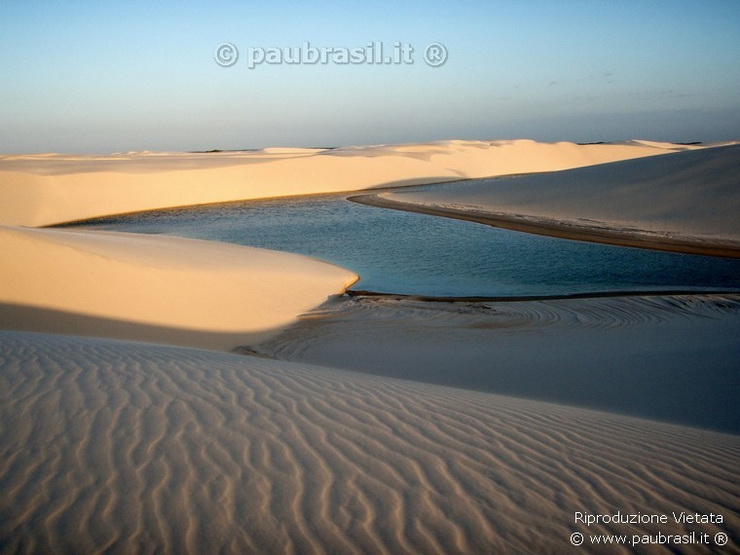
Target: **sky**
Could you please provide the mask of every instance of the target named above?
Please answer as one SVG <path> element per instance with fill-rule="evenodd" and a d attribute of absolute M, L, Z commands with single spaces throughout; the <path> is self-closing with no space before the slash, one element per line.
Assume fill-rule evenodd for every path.
<path fill-rule="evenodd" d="M 141 150 L 196 150 L 393 143 L 454 139 L 487 140 L 525 138 L 546 141 L 597 142 L 637 138 L 678 142 L 740 140 L 740 0 L 689 0 L 433 1 L 254 2 L 225 0 L 218 2 L 51 2 L 32 1 L 0 3 L 0 153 L 58 152 L 99 153 Z M 392 55 L 395 43 L 406 49 L 406 63 L 373 64 L 344 62 L 343 53 L 360 52 L 367 59 L 368 44 L 382 43 L 385 56 Z M 218 48 L 228 42 L 239 51 L 234 65 L 222 66 L 215 59 L 230 52 Z M 326 49 L 326 63 L 305 63 L 310 48 Z M 447 58 L 436 45 L 430 53 L 431 66 L 423 58 L 428 45 L 442 44 Z M 299 55 L 304 63 L 285 63 Z"/>

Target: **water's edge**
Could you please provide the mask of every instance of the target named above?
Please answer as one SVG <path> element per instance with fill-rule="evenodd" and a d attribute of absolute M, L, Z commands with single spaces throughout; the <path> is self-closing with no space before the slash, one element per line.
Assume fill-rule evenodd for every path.
<path fill-rule="evenodd" d="M 482 211 L 460 210 L 449 207 L 429 206 L 382 198 L 377 194 L 365 194 L 346 197 L 348 201 L 383 208 L 414 212 L 475 222 L 509 230 L 565 239 L 591 242 L 619 246 L 643 248 L 662 251 L 733 258 L 740 258 L 740 246 L 728 243 L 710 243 L 689 237 L 668 237 L 646 232 L 639 233 L 617 228 L 578 226 L 572 225 L 567 222 L 557 222 L 541 218 L 527 217 L 515 214 L 495 214 Z"/>

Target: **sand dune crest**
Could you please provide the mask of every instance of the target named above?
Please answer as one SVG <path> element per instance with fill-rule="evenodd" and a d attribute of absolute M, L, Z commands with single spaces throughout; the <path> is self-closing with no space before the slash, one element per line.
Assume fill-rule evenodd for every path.
<path fill-rule="evenodd" d="M 324 302 L 330 295 L 340 293 L 358 278 L 355 274 L 327 263 L 301 256 L 227 244 L 170 237 L 101 232 L 79 232 L 64 230 L 39 230 L 0 226 L 0 258 L 3 274 L 0 289 L 0 327 L 13 329 L 20 324 L 26 329 L 97 335 L 110 332 L 113 337 L 147 339 L 136 331 L 135 324 L 158 327 L 161 331 L 155 340 L 213 348 L 231 349 L 243 342 L 245 337 L 265 338 L 294 321 L 298 315 Z M 103 319 L 121 325 L 109 327 L 107 332 L 96 324 Z M 26 318 L 22 323 L 16 319 L 22 312 Z"/>

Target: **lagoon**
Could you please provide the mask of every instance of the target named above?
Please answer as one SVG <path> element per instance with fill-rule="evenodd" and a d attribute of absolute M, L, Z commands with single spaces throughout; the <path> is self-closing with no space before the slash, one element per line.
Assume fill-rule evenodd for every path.
<path fill-rule="evenodd" d="M 552 238 L 495 228 L 471 222 L 368 206 L 347 201 L 344 194 L 285 198 L 172 209 L 91 220 L 74 226 L 94 229 L 172 235 L 233 243 L 304 254 L 331 262 L 355 271 L 362 278 L 352 289 L 386 293 L 454 297 L 510 297 L 564 295 L 619 292 L 740 290 L 740 260 L 615 246 Z"/>

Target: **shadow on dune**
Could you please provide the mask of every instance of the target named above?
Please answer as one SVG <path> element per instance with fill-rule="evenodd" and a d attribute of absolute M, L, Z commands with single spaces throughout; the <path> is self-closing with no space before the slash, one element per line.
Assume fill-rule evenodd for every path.
<path fill-rule="evenodd" d="M 81 314 L 72 312 L 13 304 L 0 303 L 0 329 L 46 333 L 98 337 L 218 350 L 230 350 L 241 345 L 258 343 L 274 335 L 277 330 L 265 330 L 261 332 L 210 332 L 201 330 L 151 325 L 137 322 L 112 319 Z"/>
<path fill-rule="evenodd" d="M 431 303 L 409 299 L 361 297 L 328 306 L 314 318 L 307 318 L 258 347 L 259 351 L 284 360 L 321 365 L 385 376 L 563 404 L 739 434 L 740 416 L 737 404 L 740 360 L 740 306 L 738 297 L 689 296 L 683 297 L 623 297 L 501 303 Z"/>

